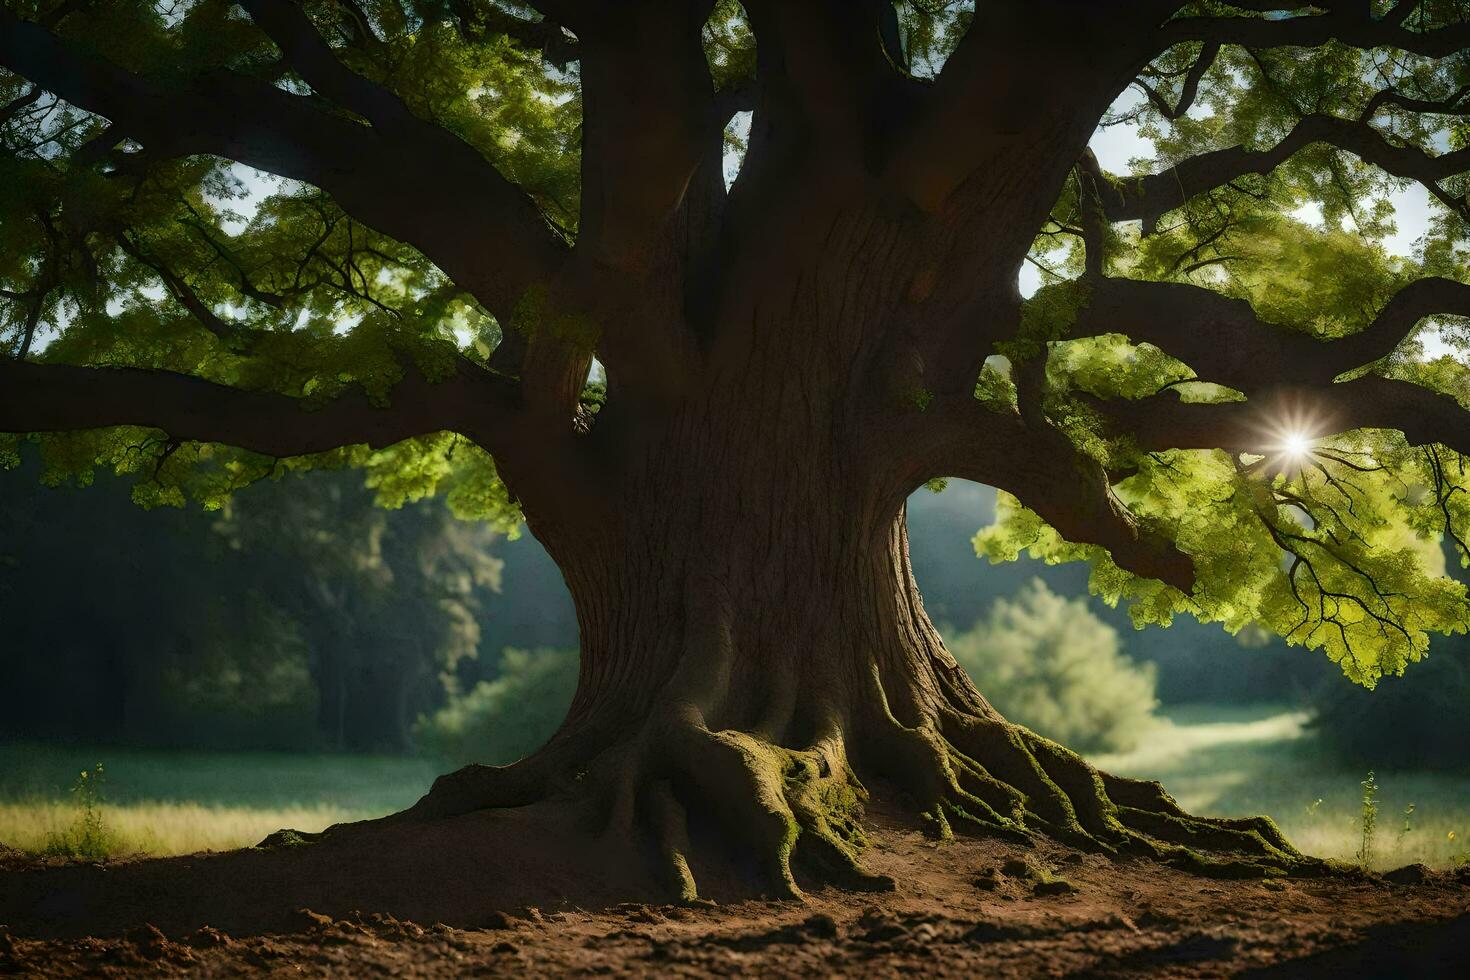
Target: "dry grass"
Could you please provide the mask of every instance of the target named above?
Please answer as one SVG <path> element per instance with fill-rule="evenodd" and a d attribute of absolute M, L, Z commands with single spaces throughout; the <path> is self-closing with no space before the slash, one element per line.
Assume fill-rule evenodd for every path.
<path fill-rule="evenodd" d="M 307 831 L 318 831 L 333 823 L 376 816 L 375 812 L 352 811 L 323 804 L 280 808 L 255 808 L 179 802 L 141 802 L 105 806 L 103 816 L 113 857 L 133 854 L 174 855 L 232 849 L 255 844 L 271 832 L 286 827 Z M 28 800 L 0 802 L 0 841 L 28 853 L 44 854 L 51 842 L 66 835 L 77 820 L 77 809 L 70 801 Z"/>
<path fill-rule="evenodd" d="M 286 827 L 315 832 L 333 823 L 379 816 L 409 806 L 428 786 L 443 765 L 432 760 L 398 757 L 153 750 L 120 747 L 68 746 L 0 743 L 0 842 L 30 853 L 75 852 L 81 803 L 72 790 L 80 772 L 103 763 L 106 777 L 99 789 L 105 852 L 117 856 L 131 854 L 174 855 L 251 846 L 273 831 Z"/>

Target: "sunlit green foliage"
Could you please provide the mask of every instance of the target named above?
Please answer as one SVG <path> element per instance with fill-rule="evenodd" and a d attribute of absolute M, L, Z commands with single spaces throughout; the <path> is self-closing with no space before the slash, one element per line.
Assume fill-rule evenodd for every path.
<path fill-rule="evenodd" d="M 0 341 L 14 353 L 39 350 L 41 361 L 167 368 L 246 388 L 299 396 L 321 404 L 355 387 L 382 401 L 409 360 L 431 378 L 450 369 L 456 350 L 482 363 L 501 336 L 498 324 L 419 253 L 360 224 L 318 190 L 208 157 L 155 161 L 137 147 L 79 149 L 106 132 L 105 122 L 44 95 L 0 130 L 0 286 L 26 299 L 0 305 Z M 575 76 L 544 67 L 539 55 L 504 39 L 470 44 L 440 8 L 368 1 L 360 6 L 373 24 L 365 34 L 336 4 L 308 4 L 308 10 L 329 40 L 349 39 L 342 52 L 354 67 L 391 86 L 415 112 L 458 133 L 536 198 L 552 218 L 573 234 L 578 210 L 579 95 Z M 179 505 L 190 497 L 212 508 L 243 484 L 293 468 L 352 465 L 370 468 L 386 502 L 394 503 L 453 486 L 454 505 L 466 514 L 508 521 L 516 511 L 483 453 L 448 439 L 416 440 L 379 455 L 351 448 L 308 459 L 273 461 L 228 448 L 169 443 L 140 430 L 40 437 L 49 480 L 88 480 L 93 466 L 140 475 L 139 503 Z M 280 72 L 273 46 L 238 6 L 220 0 L 177 4 L 118 2 L 60 22 L 61 35 L 104 49 L 110 59 L 155 78 L 228 66 L 300 91 L 300 81 Z M 0 103 L 24 94 L 25 82 L 3 74 Z M 0 464 L 15 460 L 13 439 L 0 446 Z M 190 306 L 210 317 L 204 330 Z"/>
<path fill-rule="evenodd" d="M 211 158 L 153 159 L 145 148 L 105 138 L 107 122 L 42 95 L 0 125 L 0 342 L 9 354 L 76 364 L 163 368 L 323 405 L 353 389 L 382 403 L 408 366 L 441 378 L 461 355 L 483 365 L 505 330 L 557 329 L 593 345 L 596 324 L 546 310 L 542 295 L 528 289 L 512 323 L 501 324 L 414 249 L 365 227 L 319 190 Z M 1145 452 L 1106 425 L 1088 397 L 1132 400 L 1170 389 L 1187 401 L 1229 401 L 1242 394 L 1197 379 L 1193 367 L 1130 339 L 1126 321 L 1100 336 L 1071 336 L 1089 290 L 1080 284 L 1083 183 L 1068 180 L 1032 254 L 1045 283 L 995 352 L 1020 366 L 1046 358 L 1041 407 L 1082 452 L 1120 478 L 1115 491 L 1145 529 L 1172 541 L 1195 561 L 1199 582 L 1191 596 L 1126 573 L 1097 548 L 1069 544 L 1011 500 L 977 546 L 997 561 L 1027 550 L 1049 561 L 1092 560 L 1092 587 L 1109 602 L 1127 601 L 1140 625 L 1186 613 L 1235 631 L 1258 626 L 1325 653 L 1366 686 L 1422 657 L 1433 634 L 1463 632 L 1470 623 L 1464 587 L 1443 577 L 1437 542 L 1450 537 L 1465 561 L 1470 484 L 1460 456 L 1380 430 L 1333 437 L 1292 463 L 1209 451 Z M 1393 228 L 1386 195 L 1405 184 L 1344 150 L 1314 143 L 1266 174 L 1249 174 L 1185 201 L 1182 194 L 1155 229 L 1119 226 L 1106 232 L 1104 272 L 1137 279 L 1188 282 L 1250 301 L 1265 322 L 1328 341 L 1360 331 L 1400 287 L 1426 274 L 1465 280 L 1463 177 L 1444 181 L 1428 233 L 1407 258 L 1390 257 L 1380 245 Z M 448 128 L 527 191 L 568 241 L 577 236 L 582 101 L 575 60 L 563 66 L 495 31 L 489 14 L 530 11 L 474 0 L 452 16 L 442 0 L 310 2 L 305 11 L 347 65 L 389 88 L 417 115 Z M 1174 113 L 1202 46 L 1191 42 L 1165 51 L 1140 76 L 1151 96 L 1120 101 L 1107 122 L 1135 121 L 1157 150 L 1115 186 L 1215 148 L 1270 148 L 1314 113 L 1370 123 L 1394 144 L 1442 152 L 1470 146 L 1465 118 L 1372 101 L 1386 87 L 1420 100 L 1451 100 L 1470 82 L 1470 63 L 1329 44 L 1316 49 L 1224 47 L 1208 61 L 1190 111 Z M 134 476 L 139 504 L 221 507 L 240 486 L 310 467 L 363 469 L 380 502 L 393 507 L 440 492 L 457 513 L 514 527 L 518 509 L 486 453 L 455 435 L 430 435 L 375 452 L 357 446 L 285 461 L 218 446 L 174 442 L 148 429 L 117 429 L 37 437 L 46 482 L 88 482 L 96 468 Z M 57 21 L 57 33 L 165 83 L 223 66 L 312 98 L 263 32 L 228 0 L 117 1 Z M 895 6 L 908 72 L 932 77 L 971 22 L 972 2 L 905 0 Z M 718 0 L 703 33 L 714 86 L 724 92 L 749 82 L 756 44 L 738 2 Z M 1367 370 L 1416 382 L 1470 406 L 1470 370 L 1453 357 L 1426 361 L 1420 336 Z M 1018 394 L 1004 363 L 993 358 L 977 380 L 976 397 L 997 412 L 1013 411 Z M 1411 17 L 1414 30 L 1460 16 L 1452 0 L 1422 0 Z M 1442 317 L 1426 330 L 1461 352 L 1470 344 L 1466 322 Z M 0 73 L 0 105 L 26 97 L 26 82 Z M 1241 16 L 1241 9 L 1202 0 L 1181 13 Z M 0 436 L 0 467 L 18 465 L 17 439 Z M 45 0 L 10 6 L 31 17 L 59 6 Z M 1291 216 L 1306 203 L 1321 212 L 1321 228 Z M 1311 419 L 1261 419 L 1264 428 L 1307 426 Z M 589 387 L 583 405 L 595 412 L 607 391 Z M 910 404 L 924 411 L 931 397 L 920 388 Z"/>
<path fill-rule="evenodd" d="M 1153 666 L 1135 664 L 1122 652 L 1118 633 L 1088 610 L 1085 599 L 1067 599 L 1054 593 L 1037 578 L 1012 598 L 999 600 L 988 618 L 948 638 L 947 645 L 972 679 L 1003 714 L 1033 730 L 1082 751 L 1130 751 L 1156 722 Z"/>
<path fill-rule="evenodd" d="M 504 650 L 502 656 L 496 679 L 480 682 L 472 689 L 451 699 L 447 705 L 420 720 L 414 732 L 422 749 L 455 761 L 508 765 L 542 747 L 564 718 L 577 686 L 578 656 L 575 650 Z"/>
<path fill-rule="evenodd" d="M 1144 527 L 1174 542 L 1195 561 L 1199 582 L 1190 597 L 1123 572 L 1099 549 L 1065 543 L 1030 512 L 1003 496 L 999 521 L 976 538 L 977 550 L 997 561 L 1026 551 L 1052 562 L 1086 559 L 1093 562 L 1092 588 L 1109 602 L 1128 601 L 1139 625 L 1188 614 L 1235 631 L 1254 624 L 1330 656 L 1351 679 L 1368 686 L 1424 656 L 1433 634 L 1464 632 L 1470 620 L 1465 588 L 1445 577 L 1439 542 L 1448 539 L 1464 562 L 1470 488 L 1463 458 L 1438 446 L 1412 446 L 1396 431 L 1359 431 L 1314 442 L 1303 458 L 1235 456 L 1219 451 L 1140 452 L 1123 433 L 1111 433 L 1081 395 L 1133 400 L 1172 389 L 1185 401 L 1240 401 L 1242 393 L 1197 381 L 1193 369 L 1150 346 L 1131 344 L 1126 321 L 1111 335 L 1070 339 L 1072 279 L 1082 272 L 1078 183 L 1071 181 L 1037 240 L 1031 259 L 1044 268 L 1042 287 L 1026 304 L 1018 342 L 1050 341 L 1044 405 L 1084 453 L 1125 478 L 1115 489 Z M 1409 257 L 1391 256 L 1381 243 L 1394 230 L 1387 193 L 1408 185 L 1348 152 L 1313 143 L 1266 175 L 1249 175 L 1173 206 L 1147 237 L 1134 225 L 1119 225 L 1107 245 L 1107 274 L 1145 280 L 1190 282 L 1250 301 L 1262 321 L 1328 341 L 1362 331 L 1401 287 L 1429 274 L 1467 281 L 1463 215 L 1433 198 L 1431 228 Z M 1156 159 L 1135 161 L 1135 173 L 1154 173 L 1206 151 L 1234 146 L 1269 149 L 1312 113 L 1370 121 L 1396 144 L 1424 147 L 1431 154 L 1466 146 L 1463 116 L 1417 112 L 1371 99 L 1387 87 L 1420 100 L 1450 100 L 1470 78 L 1464 59 L 1434 59 L 1332 43 L 1317 49 L 1221 49 L 1203 76 L 1191 110 L 1171 119 L 1151 97 L 1123 100 L 1106 123 L 1134 122 L 1157 149 Z M 1470 370 L 1461 358 L 1424 359 L 1426 336 L 1463 351 L 1466 330 L 1460 317 L 1434 318 L 1369 371 L 1418 383 L 1470 406 Z M 1186 43 L 1163 54 L 1141 75 L 1166 106 L 1176 106 L 1202 45 Z M 1297 416 L 1259 419 L 1268 443 L 1327 424 L 1305 403 Z M 1451 3 L 1418 3 L 1411 26 L 1431 25 L 1461 16 Z M 1198 3 L 1182 13 L 1242 15 L 1226 5 Z M 1291 214 L 1309 202 L 1322 214 L 1319 226 Z M 1451 197 L 1465 190 L 1453 179 L 1443 184 Z"/>

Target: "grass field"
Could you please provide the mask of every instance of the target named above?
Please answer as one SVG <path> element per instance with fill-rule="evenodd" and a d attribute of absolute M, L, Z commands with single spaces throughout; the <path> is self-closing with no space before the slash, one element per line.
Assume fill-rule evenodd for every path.
<path fill-rule="evenodd" d="M 332 823 L 381 815 L 411 804 L 445 766 L 432 760 L 386 757 L 206 753 L 0 744 L 0 842 L 38 854 L 75 826 L 79 810 L 70 792 L 79 772 L 103 762 L 106 776 L 103 816 L 109 853 L 179 854 L 249 845 L 282 826 L 315 831 Z M 1197 812 L 1231 816 L 1262 813 L 1272 816 L 1302 850 L 1354 862 L 1361 843 L 1362 772 L 1347 772 L 1322 763 L 1303 714 L 1279 710 L 1202 708 L 1175 712 L 1133 753 L 1095 758 L 1100 765 L 1121 774 L 1161 780 L 1183 805 Z M 1378 816 L 1371 864 L 1381 869 L 1418 861 L 1440 868 L 1460 862 L 1470 851 L 1470 777 L 1410 772 L 1378 772 Z M 1405 807 L 1415 805 L 1408 832 L 1403 832 Z"/>
<path fill-rule="evenodd" d="M 444 767 L 432 761 L 411 758 L 257 753 L 173 752 L 116 748 L 0 744 L 0 843 L 38 854 L 74 827 L 80 810 L 71 792 L 80 771 L 104 764 L 103 819 L 108 835 L 107 850 L 113 853 L 179 854 L 244 847 L 285 826 L 312 832 L 336 822 L 379 816 L 413 803 Z"/>
<path fill-rule="evenodd" d="M 1303 713 L 1260 708 L 1240 709 L 1204 707 L 1173 711 L 1157 731 L 1132 753 L 1096 757 L 1092 761 L 1114 773 L 1160 780 L 1182 805 L 1197 813 L 1221 816 L 1270 815 L 1302 851 L 1356 863 L 1362 840 L 1362 783 L 1368 772 L 1345 771 L 1322 760 Z M 1377 771 L 1377 822 L 1369 864 L 1381 870 L 1419 861 L 1435 868 L 1456 865 L 1470 856 L 1470 776 L 1422 772 Z M 1405 808 L 1415 806 L 1405 833 Z"/>

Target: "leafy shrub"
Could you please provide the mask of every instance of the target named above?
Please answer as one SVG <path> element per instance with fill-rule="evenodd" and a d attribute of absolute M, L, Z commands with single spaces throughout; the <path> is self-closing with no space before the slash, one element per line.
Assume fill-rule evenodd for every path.
<path fill-rule="evenodd" d="M 452 696 L 444 707 L 420 719 L 414 733 L 421 748 L 455 761 L 505 765 L 532 753 L 547 741 L 564 718 L 575 691 L 578 672 L 578 653 L 573 650 L 522 650 L 507 648 L 501 654 L 499 674 L 494 680 L 480 682 L 467 693 Z"/>
<path fill-rule="evenodd" d="M 1118 633 L 1089 610 L 1085 599 L 1060 597 L 1035 578 L 1011 599 L 997 600 L 989 615 L 969 630 L 950 637 L 948 647 L 984 695 L 1008 718 L 1081 752 L 1129 751 L 1155 721 L 1155 674 L 1153 664 L 1137 664 L 1122 652 Z"/>

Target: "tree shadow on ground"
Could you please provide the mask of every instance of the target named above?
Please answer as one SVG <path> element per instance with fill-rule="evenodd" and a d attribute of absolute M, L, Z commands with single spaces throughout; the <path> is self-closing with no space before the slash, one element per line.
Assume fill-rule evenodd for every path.
<path fill-rule="evenodd" d="M 119 935 L 146 921 L 173 935 L 208 926 L 238 935 L 289 929 L 300 921 L 294 910 L 302 907 L 339 917 L 354 909 L 378 911 L 425 923 L 441 922 L 460 928 L 476 927 L 491 910 L 529 905 L 555 907 L 568 900 L 592 907 L 624 900 L 649 900 L 662 894 L 633 851 L 589 834 L 574 812 L 546 806 L 480 812 L 418 825 L 369 826 L 317 843 L 95 865 L 28 867 L 0 871 L 0 919 L 18 935 L 65 939 L 91 935 Z"/>
<path fill-rule="evenodd" d="M 1436 923 L 1392 923 L 1366 928 L 1362 941 L 1308 956 L 1285 961 L 1243 974 L 1252 978 L 1395 978 L 1463 977 L 1467 974 L 1466 952 L 1470 947 L 1470 913 Z"/>

